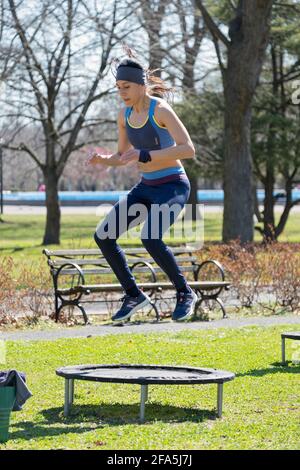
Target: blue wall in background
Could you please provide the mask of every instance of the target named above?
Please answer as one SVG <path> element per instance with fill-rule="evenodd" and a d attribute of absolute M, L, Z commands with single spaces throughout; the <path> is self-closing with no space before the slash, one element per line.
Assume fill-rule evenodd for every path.
<path fill-rule="evenodd" d="M 74 202 L 77 206 L 81 201 L 83 204 L 92 203 L 110 202 L 113 203 L 118 201 L 119 197 L 126 195 L 128 191 L 86 191 L 82 192 L 78 191 L 64 191 L 59 193 L 59 198 L 62 203 L 69 203 Z M 42 204 L 45 199 L 45 192 L 18 192 L 12 193 L 4 192 L 4 203 L 18 204 L 23 202 L 29 204 L 30 202 Z M 198 190 L 198 203 L 213 203 L 217 204 L 223 202 L 223 190 Z M 257 193 L 259 202 L 263 202 L 264 196 L 264 190 L 258 190 Z M 293 200 L 300 198 L 300 189 L 295 189 L 293 192 Z M 276 190 L 274 194 L 283 193 L 283 190 Z M 278 200 L 278 202 L 283 202 L 284 198 Z"/>

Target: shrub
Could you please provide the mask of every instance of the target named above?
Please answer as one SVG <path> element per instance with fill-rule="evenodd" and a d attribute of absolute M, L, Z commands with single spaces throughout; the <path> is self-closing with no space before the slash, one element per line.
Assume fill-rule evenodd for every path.
<path fill-rule="evenodd" d="M 254 303 L 258 303 L 264 308 L 271 308 L 274 312 L 280 307 L 296 312 L 300 309 L 300 244 L 274 243 L 267 246 L 255 244 L 250 244 L 242 245 L 238 242 L 233 242 L 229 244 L 218 244 L 206 246 L 202 250 L 198 252 L 199 261 L 203 261 L 206 259 L 216 259 L 222 264 L 225 270 L 227 279 L 232 282 L 232 285 L 240 302 L 240 307 L 252 307 Z M 266 300 L 262 299 L 262 293 L 266 298 Z"/>
<path fill-rule="evenodd" d="M 49 302 L 53 303 L 49 293 L 49 274 L 44 266 L 17 266 L 12 257 L 4 257 L 0 259 L 0 325 L 11 324 L 20 325 L 24 320 L 28 323 L 36 323 L 41 316 L 48 315 L 51 308 Z"/>
<path fill-rule="evenodd" d="M 22 308 L 22 301 L 17 294 L 17 289 L 18 281 L 13 277 L 14 267 L 14 263 L 12 257 L 4 257 L 0 259 L 0 324 L 17 323 L 15 312 Z"/>

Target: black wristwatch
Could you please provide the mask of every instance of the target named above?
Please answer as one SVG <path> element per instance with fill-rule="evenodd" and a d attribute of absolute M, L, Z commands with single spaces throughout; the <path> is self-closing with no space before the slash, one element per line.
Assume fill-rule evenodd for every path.
<path fill-rule="evenodd" d="M 151 156 L 148 150 L 142 149 L 140 151 L 139 158 L 139 162 L 145 163 L 151 161 Z"/>

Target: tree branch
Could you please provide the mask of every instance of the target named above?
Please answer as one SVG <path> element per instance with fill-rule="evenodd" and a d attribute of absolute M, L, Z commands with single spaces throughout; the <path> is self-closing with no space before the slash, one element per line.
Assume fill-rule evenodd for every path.
<path fill-rule="evenodd" d="M 253 228 L 260 233 L 260 235 L 264 236 L 262 235 L 264 235 L 264 231 L 261 227 L 257 226 L 256 226 Z"/>
<path fill-rule="evenodd" d="M 197 6 L 201 12 L 203 17 L 203 19 L 208 29 L 216 41 L 220 40 L 226 47 L 230 47 L 230 42 L 226 37 L 221 31 L 212 18 L 205 7 L 204 6 L 202 2 L 202 0 L 195 0 L 195 2 Z"/>
<path fill-rule="evenodd" d="M 32 57 L 37 69 L 41 71 L 41 67 L 36 60 L 28 41 L 27 41 L 25 33 L 20 23 L 19 19 L 17 15 L 16 8 L 13 0 L 9 0 L 10 8 L 15 24 L 17 31 L 17 33 L 21 41 L 25 56 L 26 60 L 26 66 L 30 79 L 31 86 L 33 87 L 36 98 L 41 116 L 45 116 L 44 115 L 45 110 L 44 105 L 46 105 L 46 100 L 40 91 L 34 78 L 32 71 L 32 67 L 30 57 Z"/>
<path fill-rule="evenodd" d="M 215 48 L 218 61 L 222 76 L 224 79 L 224 74 L 226 69 L 223 63 L 220 49 L 218 41 L 213 38 L 213 40 Z"/>
<path fill-rule="evenodd" d="M 67 30 L 64 34 L 63 43 L 57 59 L 55 64 L 53 73 L 50 79 L 50 83 L 55 91 L 52 99 L 55 99 L 59 91 L 60 87 L 64 80 L 70 64 L 70 52 L 68 55 L 68 59 L 67 64 L 61 78 L 58 83 L 57 89 L 55 90 L 56 83 L 63 60 L 66 49 L 70 43 L 70 39 L 72 27 L 72 1 L 68 0 Z"/>
<path fill-rule="evenodd" d="M 57 173 L 59 176 L 62 172 L 68 157 L 74 146 L 79 132 L 84 122 L 87 113 L 91 103 L 97 99 L 101 96 L 103 96 L 109 92 L 109 90 L 106 91 L 97 95 L 95 95 L 98 86 L 108 62 L 108 58 L 112 48 L 112 40 L 114 33 L 116 22 L 117 0 L 115 0 L 113 10 L 113 19 L 111 27 L 111 33 L 110 33 L 106 50 L 102 50 L 101 62 L 97 74 L 91 87 L 89 91 L 88 96 L 79 115 L 71 133 L 68 141 L 64 147 L 61 153 L 57 166 Z"/>
<path fill-rule="evenodd" d="M 95 122 L 90 122 L 85 125 L 82 125 L 81 130 L 86 129 L 88 129 L 95 126 L 99 126 L 99 124 L 115 124 L 116 126 L 116 120 L 102 119 L 97 119 L 99 120 L 95 120 Z M 73 129 L 72 128 L 66 130 L 61 133 L 60 132 L 60 137 L 62 137 L 71 133 Z M 87 122 L 86 120 L 85 122 Z"/>
<path fill-rule="evenodd" d="M 105 90 L 105 91 L 94 96 L 89 98 L 86 100 L 78 104 L 67 113 L 64 117 L 59 124 L 57 128 L 57 133 L 59 133 L 62 128 L 64 124 L 78 109 L 86 104 L 89 99 L 89 105 L 95 101 L 96 101 L 109 93 L 112 88 L 111 89 Z"/>
<path fill-rule="evenodd" d="M 4 144 L 3 147 L 4 148 L 11 150 L 18 151 L 24 151 L 30 155 L 31 157 L 42 171 L 43 171 L 45 166 L 42 164 L 32 150 L 23 143 L 20 143 L 18 147 L 7 145 L 9 144 Z"/>

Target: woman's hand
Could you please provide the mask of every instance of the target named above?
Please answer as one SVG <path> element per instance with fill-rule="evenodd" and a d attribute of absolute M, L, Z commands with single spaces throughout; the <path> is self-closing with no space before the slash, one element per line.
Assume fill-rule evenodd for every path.
<path fill-rule="evenodd" d="M 140 154 L 139 150 L 135 149 L 130 149 L 122 154 L 120 157 L 120 162 L 125 165 L 127 164 L 134 163 L 138 162 L 139 158 L 139 154 Z"/>
<path fill-rule="evenodd" d="M 108 156 L 99 154 L 98 152 L 94 151 L 93 151 L 88 154 L 88 160 L 87 158 L 86 164 L 87 166 L 91 165 L 93 166 L 99 164 L 105 164 L 105 160 L 107 160 Z"/>
<path fill-rule="evenodd" d="M 139 150 L 134 149 L 130 149 L 122 154 L 121 156 L 119 152 L 115 154 L 104 154 L 100 153 L 93 149 L 88 155 L 88 159 L 85 164 L 93 166 L 101 164 L 107 166 L 123 166 L 134 163 L 138 162 L 139 158 Z"/>

